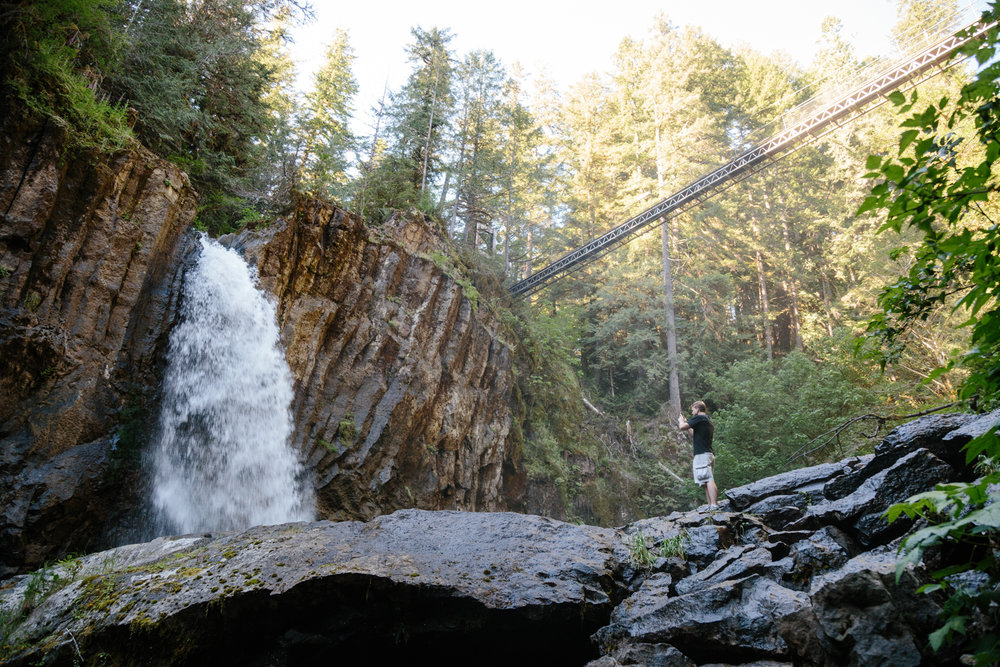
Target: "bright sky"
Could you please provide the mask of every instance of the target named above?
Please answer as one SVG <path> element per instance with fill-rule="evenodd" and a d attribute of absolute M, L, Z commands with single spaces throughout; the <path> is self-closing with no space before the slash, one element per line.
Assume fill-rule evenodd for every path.
<path fill-rule="evenodd" d="M 450 44 L 458 57 L 473 49 L 492 50 L 507 67 L 518 61 L 530 75 L 545 72 L 563 91 L 588 72 L 609 70 L 613 53 L 623 37 L 645 38 L 654 17 L 662 11 L 674 26 L 697 25 L 726 47 L 744 43 L 763 53 L 782 51 L 807 66 L 814 54 L 822 20 L 831 14 L 843 20 L 844 34 L 853 42 L 858 56 L 890 54 L 889 33 L 896 20 L 896 0 L 608 0 L 508 0 L 490 3 L 473 0 L 313 0 L 317 20 L 297 31 L 295 50 L 301 85 L 307 87 L 335 28 L 345 29 L 357 57 L 354 72 L 361 88 L 354 107 L 357 120 L 365 118 L 388 84 L 390 92 L 399 88 L 411 71 L 403 48 L 411 41 L 410 28 L 416 26 L 450 28 L 455 37 Z"/>

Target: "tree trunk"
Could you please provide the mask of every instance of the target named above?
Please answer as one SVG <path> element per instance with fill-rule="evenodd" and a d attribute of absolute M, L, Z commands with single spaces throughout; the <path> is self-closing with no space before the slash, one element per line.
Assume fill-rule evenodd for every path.
<path fill-rule="evenodd" d="M 466 134 L 468 118 L 468 97 L 466 94 L 465 105 L 460 133 L 461 140 L 457 165 L 456 182 L 456 192 L 452 209 L 451 222 L 452 229 L 457 232 L 458 211 L 459 203 L 463 190 L 462 183 L 467 139 Z M 468 238 L 464 235 L 463 240 L 468 244 Z"/>
<path fill-rule="evenodd" d="M 673 425 L 681 414 L 677 357 L 676 328 L 672 272 L 670 254 L 670 222 L 668 218 L 661 226 L 661 238 L 665 312 L 668 362 L 668 390 L 669 406 L 668 421 Z M 662 153 L 663 148 L 660 134 L 658 112 L 654 103 L 655 144 L 658 196 L 662 199 L 664 195 L 665 169 Z"/>
<path fill-rule="evenodd" d="M 533 226 L 529 220 L 527 227 L 526 250 L 527 255 L 525 267 L 525 278 L 530 277 L 533 271 L 532 258 L 533 260 Z"/>
<path fill-rule="evenodd" d="M 786 274 L 788 277 L 788 289 L 791 300 L 791 322 L 794 345 L 800 352 L 804 349 L 801 333 L 801 324 L 798 295 L 798 282 L 790 265 Z M 782 207 L 780 218 L 781 219 L 784 242 L 786 253 L 786 262 L 792 262 L 792 250 L 790 238 L 789 224 L 787 218 L 787 213 L 786 208 Z"/>
<path fill-rule="evenodd" d="M 508 204 L 504 224 L 503 256 L 504 260 L 504 277 L 510 274 L 510 248 L 509 244 L 510 232 L 512 224 L 512 206 L 510 200 L 510 196 L 508 193 Z"/>
<path fill-rule="evenodd" d="M 781 221 L 781 235 L 785 242 L 785 274 L 786 278 L 782 283 L 791 300 L 789 316 L 792 329 L 792 342 L 796 350 L 802 351 L 802 321 L 799 314 L 799 282 L 795 277 L 795 273 L 793 269 L 794 263 L 792 259 L 792 241 L 788 223 L 788 207 L 779 201 L 781 212 L 778 217 Z M 768 197 L 764 194 L 764 203 L 769 213 L 771 212 L 771 204 Z"/>
<path fill-rule="evenodd" d="M 761 248 L 762 241 L 757 217 L 752 207 L 753 203 L 752 193 L 747 196 L 751 206 L 750 218 L 753 236 L 755 261 L 757 273 L 759 294 L 765 347 L 768 360 L 773 360 L 773 334 L 771 324 L 770 307 L 763 258 Z"/>
<path fill-rule="evenodd" d="M 432 99 L 424 150 L 420 193 L 422 202 L 425 189 L 429 159 L 431 138 L 432 132 L 434 115 L 436 108 L 437 84 L 438 70 L 436 66 L 433 82 Z"/>
<path fill-rule="evenodd" d="M 668 382 L 670 410 L 668 417 L 670 424 L 674 423 L 681 414 L 681 405 L 677 364 L 676 321 L 675 321 L 673 284 L 672 280 L 668 224 L 670 224 L 669 219 L 661 227 L 661 235 L 663 270 L 665 312 L 666 316 L 667 348 L 669 367 L 669 377 Z"/>
<path fill-rule="evenodd" d="M 826 313 L 826 327 L 829 336 L 833 337 L 833 314 L 831 300 L 830 289 L 825 269 L 822 269 L 820 273 L 823 296 L 824 306 Z"/>
<path fill-rule="evenodd" d="M 445 174 L 445 179 L 442 188 L 437 208 L 437 210 L 443 212 L 445 209 L 445 205 L 450 184 L 451 176 L 451 172 L 449 169 Z M 451 232 L 450 225 L 449 227 L 449 237 Z"/>
<path fill-rule="evenodd" d="M 773 360 L 773 335 L 770 318 L 770 308 L 765 274 L 761 251 L 758 247 L 755 251 L 755 260 L 758 277 L 758 283 L 762 317 L 763 323 L 763 332 L 766 351 L 768 360 Z M 756 232 L 756 222 L 754 228 Z"/>

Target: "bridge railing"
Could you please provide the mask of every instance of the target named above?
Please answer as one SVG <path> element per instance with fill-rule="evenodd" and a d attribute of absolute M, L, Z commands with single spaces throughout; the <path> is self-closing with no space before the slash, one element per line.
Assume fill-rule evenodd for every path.
<path fill-rule="evenodd" d="M 558 278 L 599 258 L 638 234 L 649 225 L 712 196 L 729 184 L 772 161 L 795 146 L 850 118 L 860 115 L 876 101 L 883 101 L 887 94 L 917 79 L 933 67 L 945 61 L 961 46 L 985 33 L 991 26 L 977 23 L 894 65 L 820 109 L 805 119 L 774 134 L 729 162 L 658 202 L 601 236 L 566 254 L 537 272 L 511 286 L 510 290 L 513 295 L 531 295 Z"/>

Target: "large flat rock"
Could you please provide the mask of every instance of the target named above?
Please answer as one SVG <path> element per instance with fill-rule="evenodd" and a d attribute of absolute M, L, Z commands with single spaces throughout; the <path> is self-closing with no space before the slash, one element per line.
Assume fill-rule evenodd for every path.
<path fill-rule="evenodd" d="M 376 649 L 382 658 L 423 655 L 456 659 L 472 650 L 484 652 L 484 664 L 505 664 L 539 640 L 567 645 L 555 664 L 581 664 L 595 655 L 586 638 L 607 621 L 612 608 L 618 538 L 615 530 L 568 524 L 532 515 L 405 510 L 367 522 L 319 522 L 260 527 L 236 534 L 166 538 L 92 555 L 57 571 L 68 584 L 37 605 L 18 630 L 13 643 L 22 648 L 10 658 L 11 665 L 32 664 L 43 654 L 49 664 L 70 664 L 74 655 L 106 653 L 128 664 L 210 664 L 270 664 L 269 659 L 309 663 L 330 650 L 346 661 Z M 9 611 L 33 581 L 25 575 L 0 595 L 0 608 Z M 510 643 L 504 638 L 509 632 L 522 643 Z"/>

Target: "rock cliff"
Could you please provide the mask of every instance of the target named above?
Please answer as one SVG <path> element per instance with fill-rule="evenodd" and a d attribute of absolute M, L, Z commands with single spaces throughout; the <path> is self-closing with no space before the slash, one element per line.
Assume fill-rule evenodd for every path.
<path fill-rule="evenodd" d="M 114 156 L 66 154 L 64 133 L 52 123 L 30 123 L 17 113 L 3 113 L 0 138 L 0 578 L 66 554 L 103 548 L 130 529 L 143 493 L 138 461 L 155 430 L 160 382 L 169 333 L 175 321 L 185 262 L 197 245 L 186 232 L 196 214 L 196 196 L 183 172 L 139 147 Z M 277 300 L 282 338 L 296 383 L 294 443 L 311 469 L 323 518 L 366 519 L 401 508 L 502 510 L 503 478 L 518 466 L 505 446 L 511 419 L 508 405 L 512 382 L 510 350 L 499 334 L 499 322 L 448 259 L 434 227 L 419 214 L 395 217 L 375 230 L 342 210 L 311 200 L 269 227 L 228 239 L 258 270 L 261 286 Z"/>
<path fill-rule="evenodd" d="M 195 195 L 184 172 L 139 148 L 112 156 L 65 154 L 65 134 L 53 123 L 33 124 L 4 108 L 0 128 L 0 553 L 0 577 L 25 566 L 36 567 L 54 554 L 93 547 L 121 498 L 122 482 L 115 473 L 123 457 L 133 456 L 134 439 L 122 426 L 144 419 L 148 387 L 155 386 L 173 310 L 183 232 L 195 215 Z"/>
<path fill-rule="evenodd" d="M 983 417 L 956 415 L 926 417 L 891 433 L 875 454 L 792 472 L 731 491 L 728 506 L 717 512 L 686 512 L 637 522 L 618 529 L 573 525 L 526 514 L 404 510 L 366 522 L 320 522 L 256 528 L 240 533 L 164 538 L 64 562 L 53 569 L 11 579 L 0 588 L 0 613 L 8 618 L 5 657 L 10 665 L 87 663 L 100 657 L 108 664 L 325 664 L 333 654 L 341 661 L 457 661 L 491 665 L 535 663 L 593 666 L 726 664 L 867 665 L 954 664 L 959 655 L 931 652 L 925 637 L 938 623 L 939 599 L 915 592 L 927 574 L 911 566 L 895 581 L 896 549 L 903 526 L 875 520 L 886 507 L 935 482 L 967 476 L 968 470 L 948 463 L 970 437 L 1000 423 L 1000 412 Z"/>
<path fill-rule="evenodd" d="M 322 202 L 306 201 L 291 216 L 264 229 L 223 240 L 238 248 L 258 271 L 260 287 L 276 296 L 282 341 L 295 382 L 295 445 L 313 473 L 321 518 L 366 519 L 402 508 L 481 510 L 502 510 L 503 471 L 517 466 L 505 446 L 511 421 L 509 402 L 513 382 L 510 348 L 499 333 L 501 323 L 478 298 L 476 289 L 453 269 L 435 227 L 420 214 L 394 215 L 380 227 L 370 229 L 360 218 Z"/>

